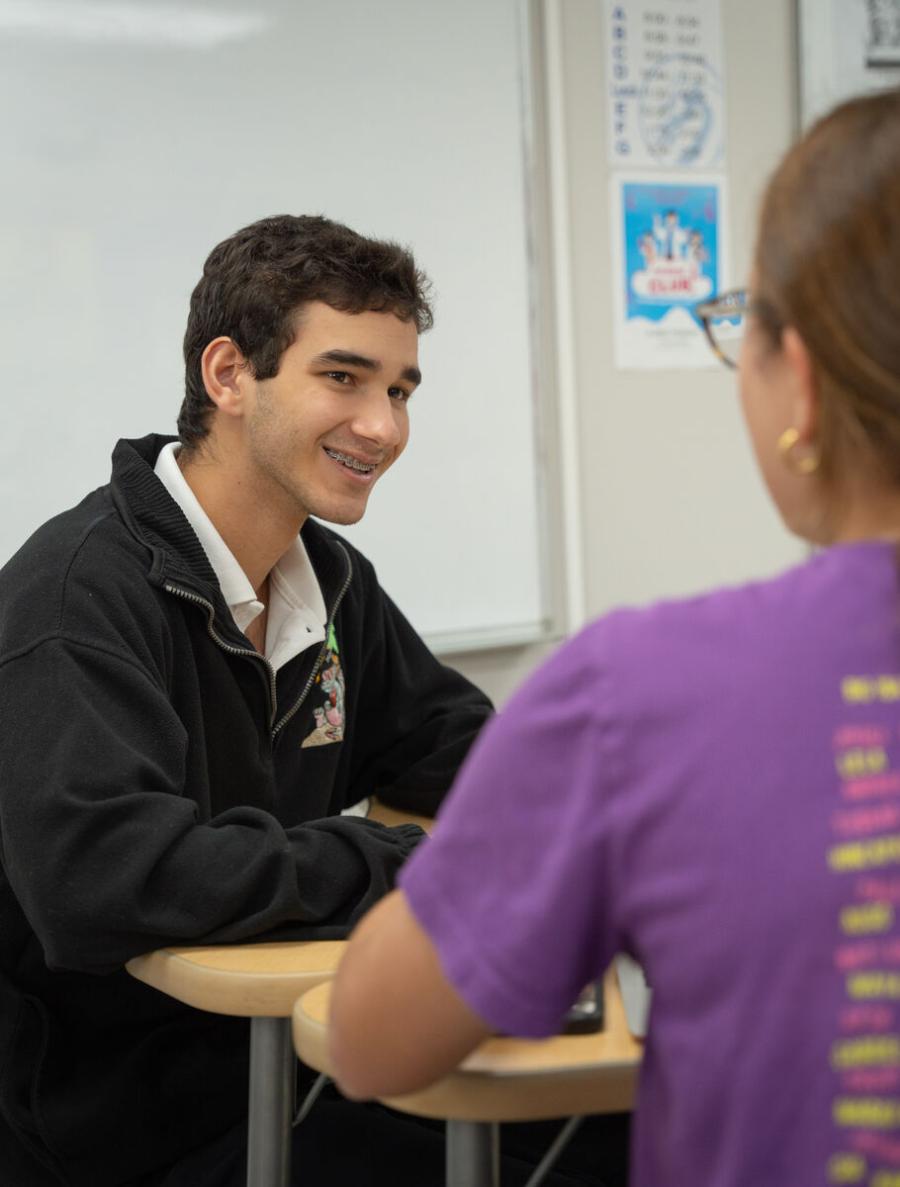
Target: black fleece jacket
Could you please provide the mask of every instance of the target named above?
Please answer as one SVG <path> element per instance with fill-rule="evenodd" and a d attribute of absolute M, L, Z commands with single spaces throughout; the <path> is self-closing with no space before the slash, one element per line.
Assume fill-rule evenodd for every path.
<path fill-rule="evenodd" d="M 333 532 L 310 520 L 301 532 L 329 611 L 328 638 L 274 673 L 235 625 L 201 544 L 152 470 L 164 436 L 117 444 L 111 482 L 39 530 L 0 573 L 0 1182 L 16 1183 L 15 1159 L 38 1158 L 66 1183 L 95 1187 L 124 1183 L 172 1161 L 241 1117 L 246 1105 L 247 1023 L 196 1012 L 134 981 L 121 967 L 130 957 L 166 944 L 239 942 L 252 937 L 339 938 L 392 884 L 396 871 L 422 835 L 412 826 L 393 829 L 338 813 L 376 790 L 388 804 L 433 813 L 491 707 L 478 689 L 437 661 L 380 587 L 369 561 Z"/>

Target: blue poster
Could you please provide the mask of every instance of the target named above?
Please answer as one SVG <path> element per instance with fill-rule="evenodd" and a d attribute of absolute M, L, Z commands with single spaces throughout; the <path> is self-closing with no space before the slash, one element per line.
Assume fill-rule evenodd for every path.
<path fill-rule="evenodd" d="M 721 290 L 722 256 L 722 186 L 721 181 L 619 180 L 617 240 L 622 264 L 617 271 L 619 325 L 617 337 L 617 362 L 627 367 L 704 366 L 711 362 L 693 306 Z"/>

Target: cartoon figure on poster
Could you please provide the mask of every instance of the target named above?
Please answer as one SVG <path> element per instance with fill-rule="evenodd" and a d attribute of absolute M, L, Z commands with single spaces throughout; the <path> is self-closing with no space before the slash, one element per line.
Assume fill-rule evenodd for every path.
<path fill-rule="evenodd" d="M 616 352 L 617 365 L 624 368 L 709 367 L 709 360 L 701 353 L 705 342 L 693 307 L 720 290 L 724 255 L 722 228 L 723 189 L 719 178 L 697 180 L 671 178 L 617 179 L 616 252 L 618 272 Z"/>
<path fill-rule="evenodd" d="M 624 186 L 624 234 L 628 248 L 626 266 L 628 287 L 627 316 L 661 320 L 672 307 L 679 304 L 688 308 L 711 295 L 715 287 L 717 263 L 718 194 L 715 186 L 671 186 L 637 183 Z"/>

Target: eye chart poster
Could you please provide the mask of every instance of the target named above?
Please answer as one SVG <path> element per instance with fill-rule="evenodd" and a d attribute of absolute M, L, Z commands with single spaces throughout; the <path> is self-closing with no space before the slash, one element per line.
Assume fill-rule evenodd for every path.
<path fill-rule="evenodd" d="M 721 176 L 692 174 L 623 176 L 613 178 L 611 200 L 615 295 L 615 363 L 619 369 L 655 369 L 704 368 L 718 365 L 692 308 L 720 291 L 726 252 L 723 232 L 724 182 Z"/>
<path fill-rule="evenodd" d="M 682 170 L 721 168 L 725 157 L 723 59 L 719 0 L 606 0 L 608 104 L 610 160 L 614 168 L 642 169 L 655 167 Z"/>

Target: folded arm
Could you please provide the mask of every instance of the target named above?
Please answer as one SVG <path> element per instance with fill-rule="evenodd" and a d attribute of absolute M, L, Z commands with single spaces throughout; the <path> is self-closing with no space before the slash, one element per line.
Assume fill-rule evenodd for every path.
<path fill-rule="evenodd" d="M 397 871 L 423 835 L 414 825 L 391 829 L 368 820 L 334 817 L 286 828 L 262 804 L 239 804 L 208 816 L 191 794 L 185 729 L 164 690 L 137 665 L 109 651 L 54 638 L 0 668 L 0 710 L 8 726 L 0 737 L 0 838 L 4 872 L 52 967 L 104 972 L 140 953 L 176 942 L 221 943 L 248 939 L 282 926 L 309 928 L 318 936 L 341 935 L 392 886 Z"/>

